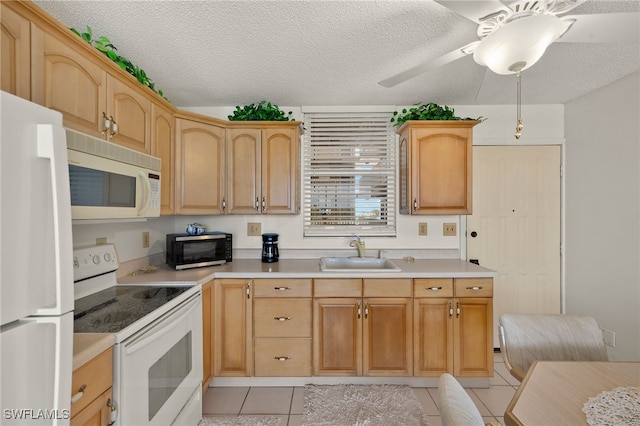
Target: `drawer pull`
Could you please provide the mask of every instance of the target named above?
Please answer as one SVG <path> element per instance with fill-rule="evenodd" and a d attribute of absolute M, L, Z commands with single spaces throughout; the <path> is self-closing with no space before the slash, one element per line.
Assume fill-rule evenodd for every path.
<path fill-rule="evenodd" d="M 79 389 L 79 391 L 73 395 L 72 394 L 71 401 L 72 404 L 78 401 L 84 396 L 84 392 L 86 389 L 86 384 L 83 384 Z"/>
<path fill-rule="evenodd" d="M 276 356 L 273 358 L 279 361 L 286 361 L 291 359 L 291 357 L 289 356 Z"/>
<path fill-rule="evenodd" d="M 425 290 L 436 291 L 442 290 L 443 287 L 439 286 L 441 287 L 425 287 Z"/>
<path fill-rule="evenodd" d="M 291 289 L 290 285 L 289 287 L 274 287 L 274 290 L 282 291 L 286 291 L 291 290 Z"/>
<path fill-rule="evenodd" d="M 274 317 L 274 320 L 281 321 L 287 321 L 293 319 L 290 317 Z"/>
<path fill-rule="evenodd" d="M 467 290 L 478 291 L 483 289 L 483 287 L 481 286 L 474 286 L 472 287 L 466 287 Z"/>

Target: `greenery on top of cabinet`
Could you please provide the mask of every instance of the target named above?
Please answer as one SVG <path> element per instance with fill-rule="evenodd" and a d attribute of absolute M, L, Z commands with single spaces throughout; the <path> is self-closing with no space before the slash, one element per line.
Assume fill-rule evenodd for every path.
<path fill-rule="evenodd" d="M 91 27 L 87 25 L 87 31 L 81 33 L 74 28 L 70 28 L 70 30 L 87 42 L 92 45 L 124 70 L 135 77 L 141 84 L 149 88 L 158 94 L 166 100 L 169 101 L 164 95 L 162 90 L 155 90 L 155 83 L 147 76 L 145 71 L 132 63 L 130 60 L 116 53 L 117 49 L 110 41 L 107 37 L 101 36 L 94 40 Z"/>
<path fill-rule="evenodd" d="M 285 114 L 277 105 L 264 100 L 256 104 L 252 104 L 246 105 L 241 108 L 238 105 L 231 116 L 230 114 L 227 118 L 231 121 L 295 121 L 292 117 L 292 110 Z"/>
<path fill-rule="evenodd" d="M 395 111 L 392 118 L 390 120 L 395 126 L 399 126 L 406 121 L 411 120 L 475 120 L 482 121 L 486 120 L 482 116 L 477 118 L 462 118 L 455 115 L 454 109 L 447 106 L 442 106 L 431 102 L 429 103 L 418 103 L 409 109 L 402 109 L 401 113 Z"/>

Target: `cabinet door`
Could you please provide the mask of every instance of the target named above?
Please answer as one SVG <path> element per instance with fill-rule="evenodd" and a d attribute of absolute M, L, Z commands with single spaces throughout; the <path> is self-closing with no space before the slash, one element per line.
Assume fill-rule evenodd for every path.
<path fill-rule="evenodd" d="M 70 423 L 71 426 L 106 426 L 111 425 L 111 409 L 110 405 L 112 400 L 112 388 L 110 388 L 94 400 L 75 416 L 71 418 Z"/>
<path fill-rule="evenodd" d="M 413 369 L 412 361 L 413 357 L 413 334 L 412 298 L 364 298 L 363 350 L 363 373 L 367 376 L 411 376 Z"/>
<path fill-rule="evenodd" d="M 410 159 L 410 141 L 409 139 L 410 131 L 407 129 L 399 135 L 399 149 L 398 153 L 399 159 L 398 163 L 399 173 L 399 185 L 398 198 L 399 212 L 402 214 L 412 214 L 412 195 L 411 180 L 409 163 Z"/>
<path fill-rule="evenodd" d="M 213 341 L 213 281 L 209 281 L 202 286 L 202 302 L 203 328 L 203 382 L 202 380 L 203 394 L 206 390 L 209 382 L 213 376 L 213 356 L 212 358 Z"/>
<path fill-rule="evenodd" d="M 260 158 L 261 146 L 261 129 L 235 129 L 227 129 L 227 145 L 228 187 L 228 214 L 260 214 L 262 203 L 262 196 L 260 192 L 261 164 Z"/>
<path fill-rule="evenodd" d="M 161 215 L 173 215 L 175 211 L 174 195 L 175 181 L 175 149 L 174 138 L 175 132 L 174 117 L 172 113 L 154 103 L 151 108 L 151 137 L 152 155 L 162 159 L 161 170 Z"/>
<path fill-rule="evenodd" d="M 0 89 L 4 91 L 29 100 L 31 99 L 30 83 L 31 85 L 30 57 L 31 49 L 30 45 L 31 41 L 30 36 L 30 22 L 12 10 L 3 1 L 0 5 L 0 49 L 1 55 L 0 59 L 1 71 L 0 69 L 1 80 Z"/>
<path fill-rule="evenodd" d="M 493 323 L 492 298 L 460 298 L 455 300 L 455 311 L 454 342 L 455 348 L 454 375 L 460 377 L 488 377 L 493 376 Z"/>
<path fill-rule="evenodd" d="M 267 128 L 262 131 L 261 180 L 261 195 L 264 202 L 262 206 L 262 213 L 271 214 L 294 214 L 298 212 L 297 190 L 298 172 L 298 133 L 296 128 Z"/>
<path fill-rule="evenodd" d="M 249 376 L 253 375 L 252 315 L 251 292 L 251 281 L 244 279 L 219 279 L 215 281 L 214 310 L 214 361 L 215 367 L 214 376 Z"/>
<path fill-rule="evenodd" d="M 453 299 L 447 298 L 419 298 L 414 300 L 414 376 L 439 376 L 444 372 L 452 373 L 454 364 L 453 327 Z"/>
<path fill-rule="evenodd" d="M 106 73 L 98 63 L 92 61 L 85 53 L 70 42 L 64 42 L 53 35 L 32 25 L 32 101 L 62 113 L 65 126 L 96 137 L 103 138 L 104 122 L 103 113 L 106 113 Z"/>
<path fill-rule="evenodd" d="M 177 118 L 176 123 L 176 164 L 175 171 L 176 210 L 176 214 L 222 214 L 224 203 L 224 187 L 225 165 L 224 147 L 225 129 L 214 125 Z"/>
<path fill-rule="evenodd" d="M 141 152 L 150 153 L 151 149 L 150 124 L 150 115 L 151 103 L 148 97 L 144 96 L 137 88 L 130 87 L 129 82 L 122 81 L 108 74 L 107 81 L 107 115 L 113 119 L 117 125 L 117 132 L 108 138 L 113 142 Z M 139 84 L 136 81 L 131 83 Z"/>
<path fill-rule="evenodd" d="M 314 300 L 314 319 L 313 357 L 314 375 L 325 376 L 362 376 L 362 343 L 361 298 L 320 298 Z"/>

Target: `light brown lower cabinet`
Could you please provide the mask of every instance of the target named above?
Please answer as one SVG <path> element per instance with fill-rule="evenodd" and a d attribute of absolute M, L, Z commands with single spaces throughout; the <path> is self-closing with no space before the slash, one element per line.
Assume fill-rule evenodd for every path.
<path fill-rule="evenodd" d="M 355 279 L 341 280 L 321 279 L 314 282 L 314 375 L 323 376 L 411 376 L 413 368 L 412 361 L 412 320 L 412 279 Z M 392 294 L 398 297 L 386 297 Z"/>
<path fill-rule="evenodd" d="M 438 376 L 446 372 L 458 377 L 489 377 L 493 375 L 493 367 L 492 302 L 493 286 L 491 278 L 470 278 L 460 279 L 445 278 L 441 279 L 414 279 L 414 376 Z"/>
<path fill-rule="evenodd" d="M 74 371 L 72 378 L 72 396 L 76 395 L 80 397 L 71 406 L 71 425 L 82 425 L 105 426 L 110 424 L 110 420 L 113 377 L 112 372 L 112 361 L 113 359 L 112 348 L 108 349 Z"/>
<path fill-rule="evenodd" d="M 213 377 L 214 364 L 213 359 L 213 286 L 213 280 L 206 283 L 202 286 L 202 304 L 203 326 L 203 373 L 202 388 L 203 394 L 207 389 L 209 383 Z"/>

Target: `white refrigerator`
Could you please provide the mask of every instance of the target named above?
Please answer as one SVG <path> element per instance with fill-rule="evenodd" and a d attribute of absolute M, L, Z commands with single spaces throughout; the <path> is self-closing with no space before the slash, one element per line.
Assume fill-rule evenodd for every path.
<path fill-rule="evenodd" d="M 0 360 L 0 425 L 69 425 L 73 347 L 73 267 L 71 214 L 66 143 L 61 114 L 7 93 L 0 90 Z"/>

